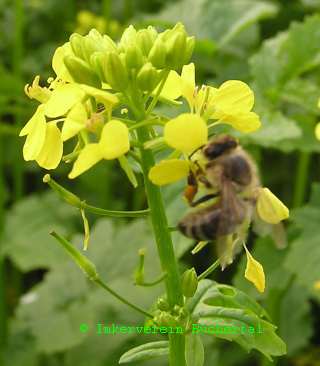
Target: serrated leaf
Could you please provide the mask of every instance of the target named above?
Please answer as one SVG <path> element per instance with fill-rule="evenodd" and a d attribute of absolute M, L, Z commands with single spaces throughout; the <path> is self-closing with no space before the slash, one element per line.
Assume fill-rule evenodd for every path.
<path fill-rule="evenodd" d="M 186 335 L 185 344 L 185 353 L 186 365 L 189 366 L 203 366 L 204 362 L 204 347 L 200 336 L 196 334 L 188 334 Z"/>
<path fill-rule="evenodd" d="M 169 351 L 169 341 L 159 341 L 157 342 L 150 342 L 134 348 L 128 351 L 122 355 L 119 361 L 119 364 L 129 363 L 139 361 L 147 360 L 155 358 L 162 356 L 168 355 Z"/>

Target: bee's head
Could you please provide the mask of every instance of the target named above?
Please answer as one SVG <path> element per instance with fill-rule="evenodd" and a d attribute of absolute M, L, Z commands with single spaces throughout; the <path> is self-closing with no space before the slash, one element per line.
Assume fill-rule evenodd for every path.
<path fill-rule="evenodd" d="M 208 160 L 212 160 L 224 154 L 228 153 L 234 149 L 238 146 L 238 143 L 235 138 L 232 137 L 228 135 L 223 135 L 215 139 L 210 142 L 205 146 L 204 146 L 202 151 L 204 155 Z"/>

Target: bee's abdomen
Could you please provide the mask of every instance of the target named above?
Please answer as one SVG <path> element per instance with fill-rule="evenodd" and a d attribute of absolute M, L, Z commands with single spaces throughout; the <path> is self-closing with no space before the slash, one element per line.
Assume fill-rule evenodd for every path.
<path fill-rule="evenodd" d="M 207 209 L 201 210 L 195 213 L 191 213 L 187 215 L 179 222 L 178 227 L 181 232 L 186 236 L 198 240 L 213 240 L 217 235 L 219 227 L 220 217 L 220 208 L 216 208 L 218 209 L 208 211 Z"/>

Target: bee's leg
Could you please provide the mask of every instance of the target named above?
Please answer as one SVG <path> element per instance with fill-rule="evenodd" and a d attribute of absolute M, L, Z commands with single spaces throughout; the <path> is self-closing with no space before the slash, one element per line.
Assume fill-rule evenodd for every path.
<path fill-rule="evenodd" d="M 192 205 L 192 203 L 195 196 L 198 191 L 198 185 L 197 180 L 193 172 L 190 172 L 188 178 L 188 184 L 184 191 L 184 196 L 191 207 Z"/>
<path fill-rule="evenodd" d="M 220 195 L 220 192 L 216 192 L 218 193 L 214 193 L 206 195 L 200 198 L 196 201 L 195 202 L 191 202 L 191 206 L 194 207 L 202 203 L 207 201 Z"/>

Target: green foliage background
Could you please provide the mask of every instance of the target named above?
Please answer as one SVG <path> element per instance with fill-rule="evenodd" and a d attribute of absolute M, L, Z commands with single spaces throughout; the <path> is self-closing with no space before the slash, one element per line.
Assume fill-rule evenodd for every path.
<path fill-rule="evenodd" d="M 198 39 L 193 60 L 196 64 L 198 84 L 204 82 L 214 86 L 228 79 L 240 79 L 250 84 L 256 95 L 255 108 L 262 118 L 263 128 L 249 136 L 237 135 L 258 162 L 263 182 L 293 210 L 287 227 L 289 244 L 285 250 L 277 250 L 270 236 L 258 239 L 252 234 L 248 240 L 254 255 L 264 266 L 267 280 L 267 291 L 261 296 L 243 277 L 245 260 L 241 255 L 236 263 L 222 273 L 216 272 L 213 279 L 234 285 L 257 299 L 268 312 L 288 346 L 288 355 L 275 360 L 276 365 L 319 365 L 320 327 L 320 290 L 314 289 L 314 283 L 320 280 L 320 207 L 319 162 L 320 142 L 314 138 L 314 128 L 320 114 L 317 102 L 320 96 L 320 0 L 180 0 L 128 0 L 80 1 L 0 0 L 0 325 L 1 365 L 23 366 L 116 365 L 121 354 L 132 346 L 154 340 L 155 337 L 126 335 L 100 336 L 93 334 L 96 322 L 142 325 L 143 319 L 89 283 L 47 234 L 54 229 L 66 235 L 81 247 L 82 243 L 82 228 L 78 212 L 59 200 L 42 182 L 43 172 L 35 165 L 22 162 L 22 142 L 17 136 L 19 129 L 32 114 L 35 105 L 23 94 L 23 88 L 37 73 L 48 78 L 53 50 L 68 39 L 69 35 L 81 26 L 77 17 L 82 9 L 104 17 L 107 32 L 117 39 L 127 24 L 133 24 L 138 28 L 152 23 L 160 30 L 179 21 L 184 23 L 189 33 Z M 145 308 L 151 307 L 150 300 L 163 292 L 163 287 L 140 288 L 133 285 L 133 273 L 138 261 L 137 249 L 144 247 L 148 249 L 146 259 L 147 275 L 154 279 L 160 270 L 151 233 L 143 220 L 123 220 L 99 219 L 89 216 L 92 232 L 91 245 L 88 254 L 109 284 Z M 114 169 L 113 163 L 103 163 L 71 183 L 66 179 L 67 167 L 61 167 L 53 174 L 61 183 L 89 202 L 111 209 L 143 209 L 146 204 L 142 187 L 133 190 L 119 169 Z M 244 365 L 269 365 L 268 361 L 257 353 L 247 353 L 236 344 L 207 336 L 204 340 L 206 347 L 205 365 L 239 366 Z M 189 253 L 193 243 L 174 233 L 176 251 L 181 259 L 181 268 L 193 265 L 199 272 L 211 264 L 215 255 L 213 247 L 193 256 Z M 182 185 L 164 189 L 170 223 L 175 223 L 186 209 L 181 199 Z M 84 334 L 79 331 L 80 323 L 87 323 L 92 331 Z M 166 364 L 160 359 L 151 364 L 161 366 Z"/>

